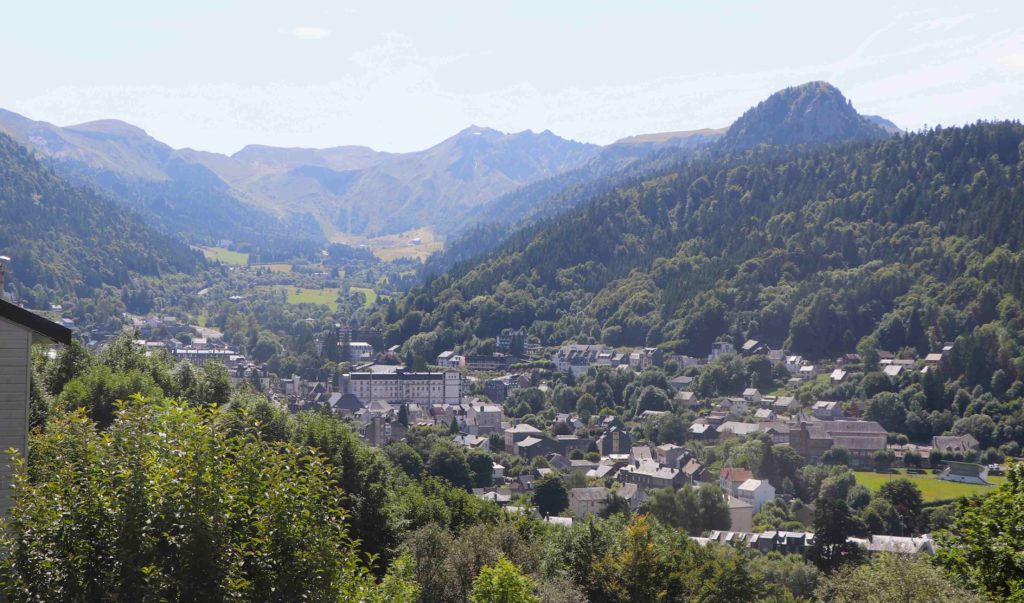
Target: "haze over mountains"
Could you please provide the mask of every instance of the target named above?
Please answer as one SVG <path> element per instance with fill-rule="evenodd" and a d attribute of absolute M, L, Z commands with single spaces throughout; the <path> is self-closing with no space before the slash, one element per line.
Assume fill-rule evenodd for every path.
<path fill-rule="evenodd" d="M 546 206 L 548 212 L 562 209 L 544 196 L 562 191 L 568 183 L 588 181 L 617 171 L 638 159 L 668 148 L 688 153 L 717 144 L 736 149 L 761 143 L 786 144 L 883 137 L 896 129 L 889 121 L 859 115 L 837 89 L 822 81 L 781 91 L 748 112 L 730 128 L 636 135 L 605 147 L 566 140 L 548 131 L 507 134 L 474 125 L 426 150 L 410 153 L 385 153 L 361 146 L 341 146 L 323 149 L 281 148 L 252 144 L 231 155 L 169 147 L 137 127 L 111 118 L 62 128 L 0 109 L 0 129 L 49 160 L 54 170 L 75 182 L 92 186 L 137 210 L 150 225 L 195 243 L 210 243 L 225 239 L 269 246 L 277 237 L 320 241 L 398 233 L 425 227 L 448 236 L 482 219 L 513 222 Z M 549 182 L 506 203 L 504 196 L 517 193 L 526 184 Z"/>

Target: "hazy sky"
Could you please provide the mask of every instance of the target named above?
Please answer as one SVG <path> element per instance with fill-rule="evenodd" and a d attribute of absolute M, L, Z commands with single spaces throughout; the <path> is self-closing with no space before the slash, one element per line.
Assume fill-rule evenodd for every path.
<path fill-rule="evenodd" d="M 173 146 L 232 153 L 248 143 L 318 147 L 359 143 L 390 152 L 426 148 L 473 123 L 506 131 L 550 129 L 561 136 L 603 144 L 637 133 L 724 126 L 775 89 L 820 78 L 836 84 L 862 113 L 881 114 L 905 128 L 1024 116 L 1024 2 L 658 2 L 650 1 L 378 2 L 178 0 L 174 1 L 23 1 L 6 3 L 0 27 L 0 107 L 63 126 L 105 117 L 126 120 Z"/>

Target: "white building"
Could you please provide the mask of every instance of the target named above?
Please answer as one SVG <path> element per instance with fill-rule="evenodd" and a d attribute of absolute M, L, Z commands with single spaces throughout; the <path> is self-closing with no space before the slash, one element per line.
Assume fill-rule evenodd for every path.
<path fill-rule="evenodd" d="M 584 488 L 574 488 L 570 490 L 569 503 L 569 507 L 577 517 L 582 518 L 589 514 L 597 514 L 602 508 L 610 493 L 609 490 L 603 487 L 586 487 Z"/>
<path fill-rule="evenodd" d="M 393 404 L 408 402 L 429 405 L 437 403 L 458 404 L 462 402 L 463 382 L 463 375 L 457 371 L 434 372 L 413 372 L 398 366 L 372 365 L 367 371 L 350 373 L 342 376 L 342 391 L 354 395 L 366 404 L 376 401 L 381 401 Z"/>
<path fill-rule="evenodd" d="M 758 512 L 763 504 L 775 499 L 775 489 L 767 480 L 747 479 L 737 487 L 736 493 L 738 498 L 748 503 L 752 506 L 754 514 Z"/>
<path fill-rule="evenodd" d="M 372 360 L 374 351 L 371 344 L 364 342 L 351 342 L 348 344 L 349 354 L 349 363 L 356 364 Z"/>

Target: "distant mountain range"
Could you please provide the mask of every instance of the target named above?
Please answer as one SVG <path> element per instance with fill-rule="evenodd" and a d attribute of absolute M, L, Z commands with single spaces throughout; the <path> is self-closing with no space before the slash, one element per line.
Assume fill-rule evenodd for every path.
<path fill-rule="evenodd" d="M 563 139 L 548 131 L 507 134 L 475 125 L 421 152 L 385 153 L 357 145 L 312 149 L 251 145 L 231 155 L 172 148 L 148 135 L 144 130 L 118 120 L 102 120 L 63 128 L 0 109 L 0 130 L 44 157 L 53 169 L 74 183 L 92 186 L 139 212 L 147 224 L 195 243 L 214 243 L 223 239 L 261 246 L 299 239 L 317 242 L 399 233 L 427 226 L 446 237 L 484 220 L 512 224 L 533 216 L 552 215 L 587 197 L 590 182 L 658 163 L 647 161 L 656 155 L 678 162 L 686 154 L 717 148 L 738 150 L 758 144 L 793 144 L 884 137 L 899 129 L 882 118 L 859 115 L 835 88 L 820 81 L 781 91 L 744 114 L 729 128 L 645 134 L 625 138 L 605 147 Z"/>

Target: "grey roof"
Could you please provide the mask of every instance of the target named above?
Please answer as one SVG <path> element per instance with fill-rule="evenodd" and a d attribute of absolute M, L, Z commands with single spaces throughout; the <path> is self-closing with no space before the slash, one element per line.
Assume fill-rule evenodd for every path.
<path fill-rule="evenodd" d="M 609 494 L 609 489 L 602 487 L 587 487 L 583 488 L 574 488 L 570 490 L 570 497 L 575 500 L 580 501 L 587 501 L 592 502 L 605 500 Z"/>

